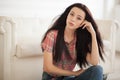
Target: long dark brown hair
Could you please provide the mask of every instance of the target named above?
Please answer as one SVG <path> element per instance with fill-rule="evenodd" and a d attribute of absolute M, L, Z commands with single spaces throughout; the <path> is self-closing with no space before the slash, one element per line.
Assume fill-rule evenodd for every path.
<path fill-rule="evenodd" d="M 90 21 L 96 33 L 97 42 L 98 44 L 99 54 L 102 60 L 104 60 L 102 54 L 104 52 L 103 47 L 103 43 L 99 32 L 98 27 L 96 23 L 91 14 L 90 10 L 83 4 L 79 3 L 74 3 L 76 4 L 73 4 L 67 8 L 66 9 L 57 19 L 54 23 L 51 28 L 49 28 L 47 32 L 46 32 L 44 37 L 43 38 L 42 43 L 46 37 L 47 34 L 52 30 L 57 30 L 58 32 L 56 40 L 56 44 L 53 47 L 53 59 L 55 62 L 59 62 L 61 60 L 61 56 L 64 50 L 65 54 L 65 55 L 69 56 L 69 52 L 66 45 L 65 46 L 64 36 L 64 32 L 66 24 L 66 20 L 69 13 L 72 8 L 75 7 L 82 9 L 85 13 L 86 14 L 85 16 L 85 20 L 89 21 L 89 23 Z M 76 45 L 75 49 L 76 49 L 77 62 L 81 68 L 84 66 L 88 65 L 88 63 L 86 59 L 87 53 L 89 52 L 90 54 L 91 50 L 91 46 L 92 48 L 91 43 L 92 45 L 91 34 L 86 30 L 88 29 L 81 29 L 81 27 L 77 29 L 76 32 Z"/>

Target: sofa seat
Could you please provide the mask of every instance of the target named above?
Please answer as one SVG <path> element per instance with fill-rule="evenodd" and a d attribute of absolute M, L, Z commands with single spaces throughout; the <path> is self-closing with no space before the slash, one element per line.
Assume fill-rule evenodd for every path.
<path fill-rule="evenodd" d="M 12 80 L 41 80 L 43 68 L 43 56 L 40 56 L 36 57 L 22 58 L 14 57 L 12 65 L 12 71 L 11 74 L 12 72 L 11 79 Z"/>

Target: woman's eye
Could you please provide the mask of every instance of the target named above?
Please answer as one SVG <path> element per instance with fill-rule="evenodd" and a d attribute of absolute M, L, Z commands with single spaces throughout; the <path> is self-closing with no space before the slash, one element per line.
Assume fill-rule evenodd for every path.
<path fill-rule="evenodd" d="M 81 18 L 76 18 L 79 20 L 81 20 Z"/>
<path fill-rule="evenodd" d="M 74 14 L 72 13 L 69 14 L 72 16 L 74 16 Z"/>

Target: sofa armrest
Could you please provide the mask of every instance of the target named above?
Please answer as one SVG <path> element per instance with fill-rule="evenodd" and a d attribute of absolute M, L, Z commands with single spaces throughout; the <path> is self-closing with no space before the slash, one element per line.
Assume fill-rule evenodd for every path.
<path fill-rule="evenodd" d="M 4 70 L 3 68 L 4 77 L 3 75 L 4 80 L 8 80 L 11 79 L 11 76 L 9 76 L 13 74 L 10 74 L 11 68 L 11 63 L 12 65 L 11 61 L 11 57 L 14 52 L 13 52 L 15 48 L 14 43 L 14 34 L 15 30 L 14 32 L 15 28 L 15 25 L 13 21 L 12 22 L 11 18 L 3 16 L 0 16 L 0 24 L 1 24 L 0 28 L 0 32 L 2 35 L 0 38 L 2 39 L 2 43 L 1 47 L 2 47 L 3 61 Z"/>
<path fill-rule="evenodd" d="M 113 72 L 114 70 L 115 56 L 115 49 L 116 35 L 116 28 L 117 28 L 116 24 L 114 20 L 96 20 L 96 21 L 98 25 L 98 27 L 100 31 L 103 41 L 105 53 L 104 58 L 105 58 L 105 62 L 100 61 L 102 62 L 99 63 L 103 66 L 104 72 L 105 73 L 107 74 Z"/>
<path fill-rule="evenodd" d="M 41 76 L 43 60 L 42 62 L 42 56 L 32 57 L 22 58 L 20 58 L 24 56 L 25 57 L 29 55 L 29 56 L 33 56 L 34 49 L 38 54 L 39 51 L 36 51 L 39 50 L 41 37 L 43 32 L 39 32 L 41 28 L 40 22 L 39 18 L 26 18 L 10 17 L 0 16 L 0 22 L 2 26 L 0 26 L 0 63 L 4 65 L 1 67 L 0 68 L 0 75 L 1 73 L 0 77 L 3 76 L 2 79 L 7 80 L 16 80 L 20 79 L 23 80 L 27 79 L 27 80 L 31 79 L 31 80 L 42 77 Z M 18 55 L 16 53 L 17 48 L 16 50 L 18 44 L 19 44 L 20 50 L 25 50 L 21 52 L 24 52 L 21 54 L 19 51 L 20 55 L 18 58 Z M 29 32 L 34 33 L 36 33 L 37 34 L 29 34 Z M 36 29 L 39 29 L 38 32 L 36 32 L 35 28 Z M 30 52 L 33 52 L 30 54 L 28 54 L 30 50 Z M 26 52 L 28 53 L 23 55 L 22 55 L 23 53 L 27 53 Z M 31 68 L 35 67 L 35 69 L 34 70 Z M 36 40 L 38 40 L 38 43 L 36 43 Z M 24 42 L 25 39 L 27 43 Z M 28 33 L 27 34 L 27 35 L 24 34 Z M 20 39 L 22 41 L 18 40 Z M 24 71 L 25 74 L 23 74 Z M 33 40 L 36 39 L 35 41 Z M 21 42 L 22 42 L 22 44 L 20 43 Z M 20 32 L 20 36 L 19 34 Z M 31 47 L 35 47 L 33 48 Z M 29 49 L 31 49 L 32 48 L 32 50 Z M 22 70 L 23 72 L 21 72 Z M 33 28 L 30 28 L 31 27 Z M 35 43 L 37 44 L 34 44 Z"/>
<path fill-rule="evenodd" d="M 3 20 L 3 19 L 0 18 L 0 66 L 1 64 L 0 69 L 0 80 L 3 80 L 4 76 L 3 78 L 4 71 L 3 73 L 4 65 L 3 59 L 5 58 L 3 58 L 4 56 L 3 52 L 4 54 L 4 47 L 3 49 L 4 43 L 3 45 L 4 41 L 4 35 L 5 31 L 3 27 L 3 22 L 2 24 Z"/>

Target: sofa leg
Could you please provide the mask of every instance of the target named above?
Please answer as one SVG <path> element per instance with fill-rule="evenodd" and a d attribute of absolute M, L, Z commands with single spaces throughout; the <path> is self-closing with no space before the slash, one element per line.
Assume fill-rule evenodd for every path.
<path fill-rule="evenodd" d="M 107 80 L 107 76 L 109 76 L 107 74 L 103 74 L 103 80 Z"/>

